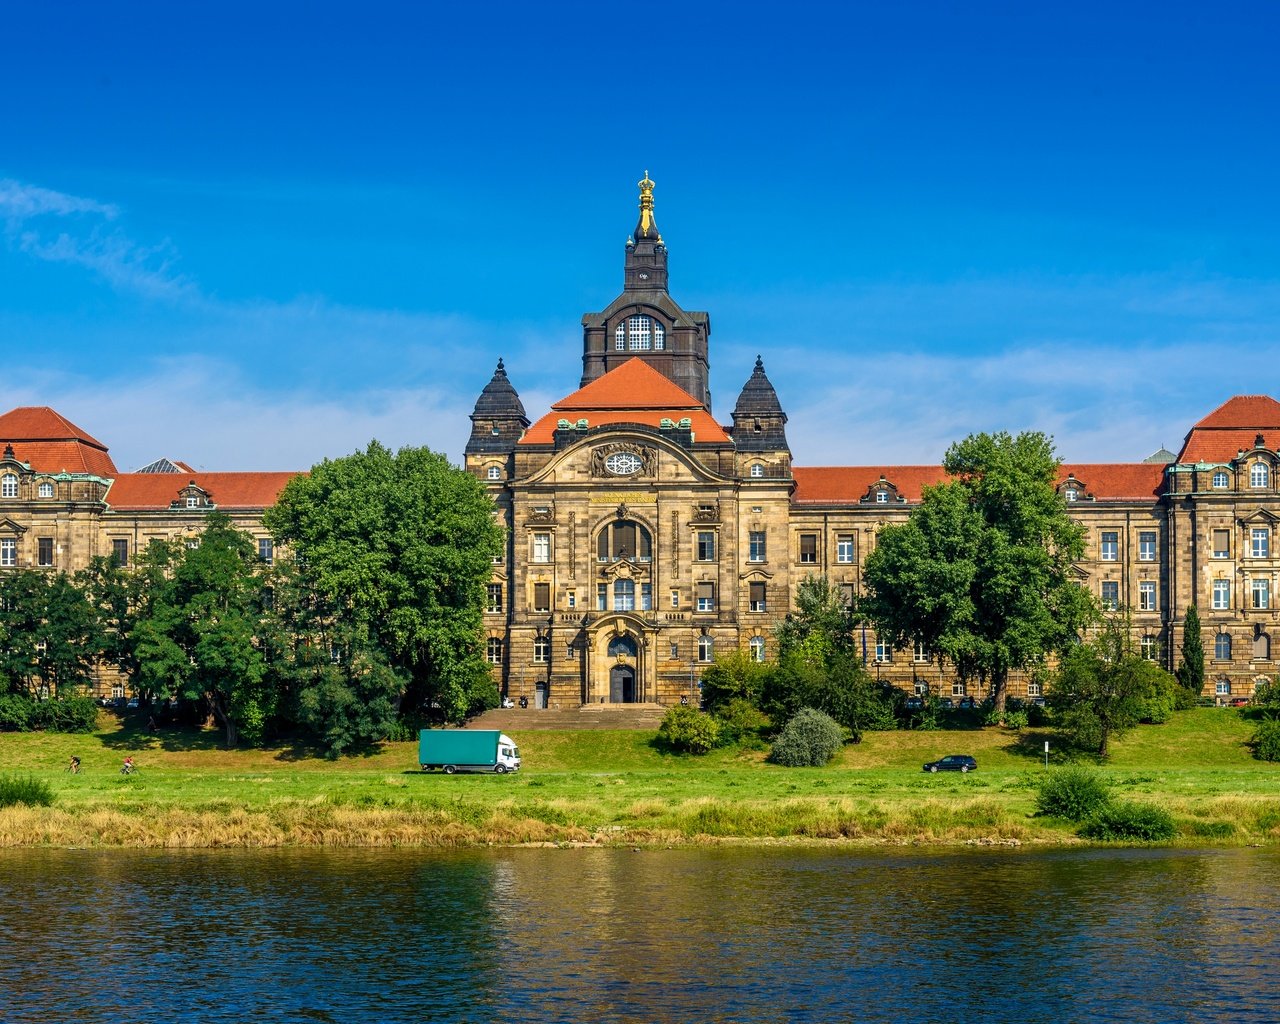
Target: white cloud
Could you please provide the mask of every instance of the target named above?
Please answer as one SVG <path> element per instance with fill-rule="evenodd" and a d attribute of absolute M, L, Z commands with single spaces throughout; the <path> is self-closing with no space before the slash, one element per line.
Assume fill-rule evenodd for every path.
<path fill-rule="evenodd" d="M 68 216 L 87 213 L 100 215 L 109 220 L 115 219 L 119 213 L 118 207 L 87 198 L 79 197 L 23 183 L 10 179 L 0 179 L 0 218 L 11 224 L 44 215 Z"/>

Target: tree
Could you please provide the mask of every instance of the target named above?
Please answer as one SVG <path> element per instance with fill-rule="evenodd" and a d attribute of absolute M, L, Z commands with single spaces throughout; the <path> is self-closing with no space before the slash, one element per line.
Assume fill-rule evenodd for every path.
<path fill-rule="evenodd" d="M 149 592 L 148 577 L 129 573 L 113 558 L 100 556 L 92 559 L 87 567 L 75 575 L 76 585 L 83 592 L 95 611 L 98 629 L 98 654 L 102 661 L 116 667 L 127 675 L 136 676 L 137 666 L 131 635 L 136 618 L 135 609 L 140 599 Z"/>
<path fill-rule="evenodd" d="M 1083 555 L 1083 528 L 1072 520 L 1054 486 L 1059 465 L 1048 436 L 1031 431 L 1014 437 L 1006 433 L 972 435 L 948 449 L 943 464 L 952 481 L 925 489 L 923 499 L 905 524 L 884 526 L 864 570 L 866 593 L 859 606 L 874 624 L 880 637 L 902 648 L 918 641 L 951 661 L 962 678 L 988 681 L 996 708 L 1003 712 L 1009 671 L 1031 669 L 1074 642 L 1096 613 L 1091 596 L 1072 579 L 1072 563 Z"/>
<path fill-rule="evenodd" d="M 1135 655 L 1132 649 L 1129 625 L 1124 617 L 1112 617 L 1107 620 L 1096 636 L 1073 646 L 1064 653 L 1049 700 L 1057 715 L 1059 725 L 1079 747 L 1095 750 L 1099 757 L 1108 757 L 1110 738 L 1131 728 L 1148 716 L 1153 702 L 1166 697 L 1176 683 L 1169 674 L 1152 662 Z"/>
<path fill-rule="evenodd" d="M 151 581 L 148 607 L 140 612 L 132 636 L 139 665 L 139 679 L 145 690 L 157 696 L 204 700 L 225 731 L 227 747 L 234 747 L 240 738 L 259 743 L 278 705 L 278 680 L 269 670 L 264 648 L 273 627 L 263 610 L 264 569 L 250 536 L 234 527 L 225 513 L 211 513 L 198 546 L 189 549 L 181 541 L 154 541 L 143 556 L 143 570 Z"/>
<path fill-rule="evenodd" d="M 1205 678 L 1205 658 L 1200 620 L 1195 604 L 1188 605 L 1184 620 L 1183 641 L 1181 648 L 1182 659 L 1176 674 L 1178 681 L 1193 699 L 1202 695 Z"/>
<path fill-rule="evenodd" d="M 708 711 L 714 713 L 735 700 L 745 700 L 758 707 L 764 682 L 768 669 L 764 663 L 757 662 L 748 651 L 736 650 L 716 657 L 712 665 L 705 669 L 701 675 L 702 689 L 702 702 Z"/>
<path fill-rule="evenodd" d="M 37 670 L 44 686 L 60 696 L 90 683 L 92 670 L 102 651 L 102 633 L 98 614 L 82 589 L 63 572 L 47 580 L 43 588 L 43 619 L 39 633 L 41 642 L 37 655 Z"/>
<path fill-rule="evenodd" d="M 27 570 L 0 576 L 0 673 L 9 691 L 34 696 L 39 688 L 37 667 L 45 609 L 45 592 L 48 584 L 44 574 Z"/>
<path fill-rule="evenodd" d="M 315 465 L 309 474 L 293 478 L 263 520 L 277 540 L 294 547 L 302 577 L 323 606 L 367 639 L 396 674 L 407 681 L 406 704 L 427 709 L 437 708 L 452 722 L 497 704 L 498 696 L 481 649 L 482 603 L 494 556 L 502 554 L 502 533 L 494 521 L 494 506 L 480 482 L 425 448 L 404 448 L 395 453 L 372 441 L 366 451 Z"/>
<path fill-rule="evenodd" d="M 780 659 L 796 654 L 811 664 L 824 665 L 839 657 L 852 658 L 855 654 L 854 619 L 838 588 L 825 577 L 810 575 L 797 586 L 795 611 L 788 614 L 775 630 Z"/>

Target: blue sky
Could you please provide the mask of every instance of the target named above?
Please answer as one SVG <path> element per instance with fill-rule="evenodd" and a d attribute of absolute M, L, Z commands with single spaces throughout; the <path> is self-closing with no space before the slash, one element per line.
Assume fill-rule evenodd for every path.
<path fill-rule="evenodd" d="M 0 345 L 7 361 L 5 405 L 50 404 L 108 444 L 122 469 L 165 455 L 208 469 L 296 469 L 367 443 L 426 444 L 460 459 L 474 400 L 502 356 L 532 418 L 578 385 L 582 313 L 602 309 L 620 290 L 624 240 L 636 220 L 636 181 L 649 170 L 678 303 L 711 312 L 713 409 L 724 423 L 759 353 L 787 411 L 798 465 L 936 463 L 948 443 L 976 430 L 1045 429 L 1068 461 L 1130 461 L 1179 442 L 1189 425 L 1234 393 L 1274 393 L 1280 345 L 1279 5 L 1259 3 L 538 4 L 228 3 L 4 4 L 0 52 Z"/>

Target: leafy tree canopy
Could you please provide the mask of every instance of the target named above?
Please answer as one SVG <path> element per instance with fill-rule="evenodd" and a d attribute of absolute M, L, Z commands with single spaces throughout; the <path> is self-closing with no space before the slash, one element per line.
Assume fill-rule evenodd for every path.
<path fill-rule="evenodd" d="M 943 461 L 952 481 L 928 489 L 906 523 L 884 527 L 866 563 L 861 611 L 871 619 L 881 637 L 902 648 L 918 641 L 952 661 L 963 678 L 989 680 L 996 706 L 1003 711 L 1008 671 L 1039 666 L 1050 652 L 1064 649 L 1094 617 L 1093 599 L 1072 577 L 1071 565 L 1083 555 L 1083 528 L 1072 520 L 1054 486 L 1059 465 L 1049 438 L 1036 431 L 1013 436 L 1006 433 L 973 435 L 949 448 Z"/>
<path fill-rule="evenodd" d="M 455 722 L 498 701 L 481 648 L 483 584 L 489 579 L 493 557 L 502 552 L 502 533 L 494 520 L 492 503 L 479 480 L 451 465 L 444 456 L 422 448 L 406 447 L 395 453 L 373 441 L 365 451 L 316 465 L 308 475 L 295 477 L 263 519 L 276 538 L 294 548 L 304 580 L 320 602 L 369 642 L 360 655 L 371 667 L 385 665 L 409 684 L 409 702 L 441 711 Z"/>

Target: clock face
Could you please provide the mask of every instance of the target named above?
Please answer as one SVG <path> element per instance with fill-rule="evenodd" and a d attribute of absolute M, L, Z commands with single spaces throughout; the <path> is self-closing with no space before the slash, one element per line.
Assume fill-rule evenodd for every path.
<path fill-rule="evenodd" d="M 620 452 L 611 455 L 606 459 L 605 466 L 608 472 L 615 475 L 631 475 L 639 472 L 642 467 L 641 459 L 636 454 L 629 452 Z"/>

